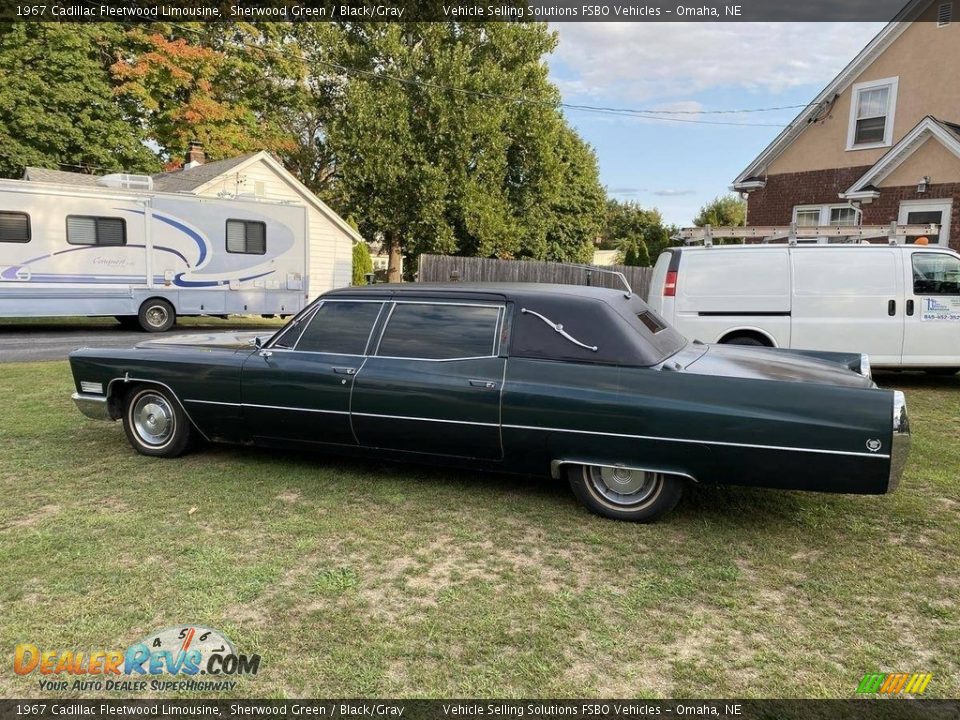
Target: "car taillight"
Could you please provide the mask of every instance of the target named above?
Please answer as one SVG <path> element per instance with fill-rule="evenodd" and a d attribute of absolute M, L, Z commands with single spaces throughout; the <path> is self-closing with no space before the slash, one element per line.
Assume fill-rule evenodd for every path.
<path fill-rule="evenodd" d="M 666 275 L 663 291 L 663 297 L 674 297 L 676 293 L 677 277 L 677 271 L 668 271 Z"/>

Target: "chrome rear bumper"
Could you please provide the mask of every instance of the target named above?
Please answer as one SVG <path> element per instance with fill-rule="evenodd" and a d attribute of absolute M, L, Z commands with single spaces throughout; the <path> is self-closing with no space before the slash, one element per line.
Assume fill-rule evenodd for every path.
<path fill-rule="evenodd" d="M 71 397 L 82 414 L 92 419 L 110 421 L 112 420 L 109 411 L 107 397 L 99 395 L 83 394 L 74 392 Z"/>
<path fill-rule="evenodd" d="M 898 486 L 905 468 L 910 449 L 911 437 L 909 422 L 904 393 L 895 390 L 893 408 L 893 428 L 892 443 L 890 455 L 890 471 L 887 492 L 893 492 Z"/>

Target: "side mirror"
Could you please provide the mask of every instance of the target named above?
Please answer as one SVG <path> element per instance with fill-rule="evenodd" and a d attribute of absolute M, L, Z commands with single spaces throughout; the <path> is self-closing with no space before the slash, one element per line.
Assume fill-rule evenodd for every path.
<path fill-rule="evenodd" d="M 257 335 L 254 339 L 254 344 L 257 349 L 261 348 L 263 343 L 261 337 Z"/>

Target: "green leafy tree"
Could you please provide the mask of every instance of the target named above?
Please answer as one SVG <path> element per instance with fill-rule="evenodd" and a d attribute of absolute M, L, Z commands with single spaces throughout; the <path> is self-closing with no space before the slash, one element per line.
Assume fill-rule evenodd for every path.
<path fill-rule="evenodd" d="M 124 114 L 114 99 L 114 86 L 109 69 L 114 57 L 113 50 L 123 42 L 122 28 L 117 24 L 57 23 L 0 23 L 0 176 L 19 177 L 29 165 L 99 173 L 121 169 L 137 172 L 154 172 L 160 168 L 156 157 L 144 144 L 141 129 Z"/>
<path fill-rule="evenodd" d="M 602 231 L 600 247 L 604 249 L 619 249 L 626 264 L 647 266 L 667 247 L 671 245 L 671 230 L 664 225 L 660 212 L 656 208 L 645 209 L 638 202 L 609 199 L 606 204 L 604 225 Z M 626 262 L 628 251 L 632 245 L 636 245 L 637 262 Z"/>
<path fill-rule="evenodd" d="M 741 226 L 746 224 L 746 202 L 736 194 L 730 193 L 716 198 L 712 201 L 702 206 L 698 214 L 693 220 L 693 224 L 698 227 L 708 225 L 715 226 Z"/>
<path fill-rule="evenodd" d="M 555 37 L 543 24 L 374 23 L 345 25 L 342 64 L 355 69 L 344 89 L 342 110 L 328 128 L 327 141 L 336 159 L 336 179 L 329 202 L 359 219 L 362 234 L 381 237 L 390 253 L 389 280 L 398 281 L 401 254 L 413 261 L 422 252 L 506 258 L 586 259 L 602 222 L 602 191 L 596 177 L 596 161 L 588 147 L 569 129 L 555 107 L 559 93 L 548 80 L 543 56 L 554 48 Z M 522 97 L 525 102 L 508 102 L 490 95 Z"/>
<path fill-rule="evenodd" d="M 362 242 L 358 242 L 353 245 L 352 258 L 352 285 L 357 286 L 367 284 L 366 274 L 373 272 L 373 263 L 369 249 L 366 243 Z"/>
<path fill-rule="evenodd" d="M 646 267 L 650 266 L 650 256 L 646 242 L 641 236 L 634 236 L 624 240 L 621 246 L 622 262 L 624 265 Z"/>

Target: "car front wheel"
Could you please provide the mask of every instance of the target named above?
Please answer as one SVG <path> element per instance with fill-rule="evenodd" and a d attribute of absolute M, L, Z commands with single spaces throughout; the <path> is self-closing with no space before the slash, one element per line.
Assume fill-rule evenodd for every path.
<path fill-rule="evenodd" d="M 592 512 L 608 518 L 638 522 L 651 522 L 661 517 L 675 507 L 683 494 L 684 480 L 675 476 L 615 466 L 583 465 L 567 466 L 567 476 L 574 495 Z"/>
<path fill-rule="evenodd" d="M 192 428 L 190 422 L 176 400 L 166 390 L 148 386 L 140 386 L 132 390 L 127 396 L 123 418 L 123 426 L 128 440 L 133 448 L 143 455 L 172 458 L 180 456 L 189 448 L 192 438 Z"/>

